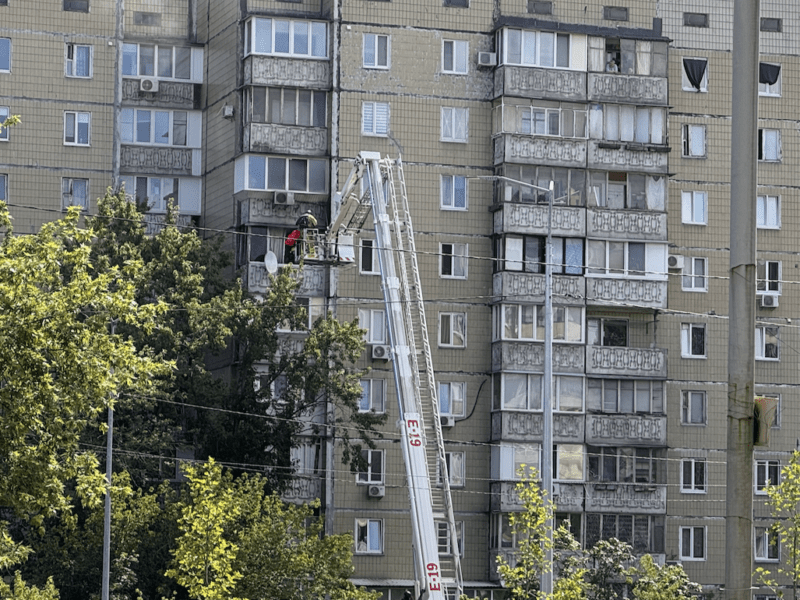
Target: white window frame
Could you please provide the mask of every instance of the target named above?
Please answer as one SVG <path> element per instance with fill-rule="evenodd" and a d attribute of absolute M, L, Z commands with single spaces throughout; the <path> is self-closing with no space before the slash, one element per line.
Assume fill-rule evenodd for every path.
<path fill-rule="evenodd" d="M 448 521 L 436 521 L 437 535 L 437 542 L 438 552 L 440 556 L 453 556 L 453 550 L 451 540 L 451 533 Z M 463 533 L 464 529 L 464 521 L 457 521 L 455 524 L 458 549 L 458 555 L 464 557 L 464 550 L 463 543 L 464 537 Z"/>
<path fill-rule="evenodd" d="M 451 74 L 468 74 L 469 41 L 459 40 L 443 40 L 442 45 L 442 58 L 441 63 L 442 73 Z M 450 50 L 450 64 L 448 64 L 447 55 L 448 47 Z"/>
<path fill-rule="evenodd" d="M 0 201 L 4 201 L 7 202 L 8 198 L 8 175 L 6 174 L 0 173 Z"/>
<path fill-rule="evenodd" d="M 705 324 L 699 323 L 681 323 L 681 357 L 693 359 L 705 359 L 707 356 L 708 341 L 707 332 L 708 330 Z M 695 330 L 703 332 L 703 351 L 700 355 L 693 352 L 693 337 Z"/>
<path fill-rule="evenodd" d="M 181 205 L 181 214 L 199 214 L 201 202 L 199 197 L 191 197 L 187 195 L 194 189 L 199 195 L 203 195 L 199 178 L 167 176 L 154 177 L 136 176 L 122 176 L 121 180 L 125 185 L 126 194 L 135 198 L 147 198 L 149 207 L 148 212 L 153 213 L 162 213 L 167 211 L 167 197 L 174 197 L 177 204 Z M 146 179 L 147 188 L 143 194 L 137 187 L 140 179 Z M 152 193 L 154 180 L 158 180 L 159 195 L 155 197 Z M 279 253 L 278 260 L 283 261 L 283 253 Z M 177 191 L 175 187 L 176 179 L 178 183 Z M 281 239 L 285 237 L 282 232 Z M 167 189 L 172 190 L 167 193 Z"/>
<path fill-rule="evenodd" d="M 456 311 L 443 311 L 439 313 L 439 327 L 438 346 L 445 348 L 467 348 L 467 313 Z M 453 324 L 454 322 L 463 324 L 459 331 L 455 331 Z"/>
<path fill-rule="evenodd" d="M 586 243 L 586 263 L 585 267 L 587 276 L 617 277 L 653 278 L 653 274 L 647 272 L 647 262 L 648 250 L 647 243 L 643 241 L 630 241 L 632 242 L 588 239 Z M 631 259 L 631 246 L 638 245 L 643 246 L 644 252 L 644 270 L 632 269 L 630 265 Z M 619 244 L 624 245 L 623 254 L 624 260 L 624 264 L 622 268 L 610 267 L 610 251 L 613 244 Z M 597 248 L 599 244 L 603 244 L 603 266 L 590 266 L 589 262 L 590 252 L 590 248 Z"/>
<path fill-rule="evenodd" d="M 690 561 L 705 561 L 707 556 L 707 550 L 706 527 L 702 526 L 681 526 L 679 529 L 679 535 L 678 539 L 679 545 L 679 555 L 681 560 Z M 695 543 L 697 535 L 702 535 L 702 556 L 695 556 Z M 687 530 L 689 534 L 689 548 L 684 548 L 684 533 Z M 688 555 L 683 551 L 689 550 Z"/>
<path fill-rule="evenodd" d="M 761 156 L 758 158 L 759 162 L 781 162 L 782 156 L 781 132 L 779 129 L 765 128 L 758 128 L 759 144 L 759 151 Z M 767 149 L 766 138 L 768 137 L 774 137 L 774 141 L 775 153 L 767 156 L 766 147 Z"/>
<path fill-rule="evenodd" d="M 681 460 L 681 494 L 706 494 L 708 485 L 708 464 L 705 458 L 689 458 Z M 698 481 L 697 465 L 702 465 L 702 481 Z M 687 472 L 689 481 L 687 483 Z"/>
<path fill-rule="evenodd" d="M 441 107 L 440 141 L 444 142 L 459 143 L 468 143 L 469 119 L 469 109 L 462 107 Z"/>
<path fill-rule="evenodd" d="M 461 488 L 465 487 L 465 482 L 466 464 L 465 466 L 466 453 L 462 451 L 453 452 L 445 452 L 445 462 L 447 470 L 448 480 L 450 488 Z M 439 486 L 443 485 L 441 470 L 437 462 L 437 481 Z"/>
<path fill-rule="evenodd" d="M 8 142 L 10 138 L 9 133 L 9 128 L 2 125 L 7 120 L 10 115 L 10 108 L 6 106 L 0 106 L 0 141 Z"/>
<path fill-rule="evenodd" d="M 777 81 L 771 85 L 764 83 L 758 83 L 758 95 L 766 97 L 781 97 L 782 93 L 782 78 L 784 70 L 781 64 L 777 63 L 765 63 L 779 66 L 780 70 Z"/>
<path fill-rule="evenodd" d="M 65 45 L 65 77 L 69 78 L 90 79 L 93 77 L 93 46 L 88 44 L 80 44 L 67 42 Z M 88 74 L 84 75 L 78 75 L 74 73 L 77 67 L 77 53 L 78 49 L 86 49 L 88 56 L 87 60 L 88 64 Z M 72 58 L 70 58 L 70 50 L 72 53 Z"/>
<path fill-rule="evenodd" d="M 757 195 L 757 227 L 760 229 L 773 229 L 777 230 L 781 228 L 781 205 L 780 196 L 776 195 Z"/>
<path fill-rule="evenodd" d="M 708 59 L 705 57 L 690 57 L 682 57 L 681 64 L 682 86 L 682 90 L 698 93 L 708 93 L 708 76 L 709 70 Z M 683 60 L 684 58 L 692 60 L 702 60 L 706 61 L 706 66 L 703 77 L 701 81 L 699 90 L 692 85 L 686 74 Z"/>
<path fill-rule="evenodd" d="M 244 55 L 267 55 L 286 56 L 317 60 L 328 60 L 329 46 L 329 31 L 327 22 L 297 19 L 286 19 L 254 17 L 245 22 L 245 36 Z M 277 28 L 273 25 L 277 22 L 288 22 L 289 52 L 275 51 L 275 40 Z M 308 26 L 307 34 L 308 40 L 308 52 L 295 52 L 295 29 L 300 22 Z M 258 27 L 258 23 L 263 23 L 262 27 L 266 27 L 266 22 L 269 22 L 269 48 L 265 51 L 256 50 L 257 34 L 264 31 Z M 315 53 L 313 39 L 320 34 L 324 29 L 324 54 Z"/>
<path fill-rule="evenodd" d="M 362 103 L 362 116 L 361 133 L 366 136 L 387 137 L 390 130 L 390 103 L 367 101 Z M 382 122 L 378 123 L 381 118 Z"/>
<path fill-rule="evenodd" d="M 589 135 L 592 139 L 661 145 L 665 143 L 667 132 L 667 116 L 666 109 L 658 107 L 647 107 L 628 105 L 605 104 L 605 105 L 594 104 L 590 107 L 589 124 Z"/>
<path fill-rule="evenodd" d="M 130 71 L 123 73 L 123 77 L 134 77 L 139 78 L 146 77 L 172 81 L 202 83 L 194 78 L 199 67 L 194 63 L 201 56 L 197 53 L 195 48 L 184 46 L 178 46 L 167 44 L 151 44 L 131 42 L 125 42 L 123 45 L 123 71 L 125 68 L 125 56 L 131 57 L 131 52 L 135 46 L 136 62 L 135 73 Z M 189 55 L 189 78 L 176 77 L 176 64 L 177 66 L 176 53 L 178 48 L 188 51 Z M 141 46 L 154 47 L 153 70 L 153 74 L 146 74 L 142 72 L 141 51 Z M 170 70 L 172 75 L 169 77 L 160 75 L 159 70 L 160 54 L 167 51 L 168 48 L 171 55 L 170 62 Z"/>
<path fill-rule="evenodd" d="M 562 444 L 554 444 L 554 455 L 553 466 L 554 468 L 553 479 L 557 481 L 572 482 L 585 481 L 586 459 L 586 452 L 584 444 Z M 579 467 L 574 474 L 565 461 L 565 457 L 574 457 L 580 453 L 580 463 Z M 569 448 L 569 452 L 565 451 Z"/>
<path fill-rule="evenodd" d="M 267 191 L 282 191 L 315 194 L 322 194 L 327 192 L 328 166 L 328 161 L 323 159 L 315 159 L 296 156 L 273 156 L 249 154 L 236 158 L 243 171 L 242 181 L 245 185 L 243 189 Z M 305 189 L 291 189 L 290 167 L 293 162 L 305 162 Z M 270 187 L 271 180 L 270 175 L 270 161 L 283 161 L 283 187 Z M 264 181 L 263 187 L 256 187 L 252 179 L 253 163 L 261 162 Z M 317 175 L 318 180 L 322 182 L 325 188 L 311 189 L 312 177 L 312 169 L 321 170 Z"/>
<path fill-rule="evenodd" d="M 364 340 L 367 344 L 387 344 L 386 338 L 387 334 L 386 327 L 386 315 L 384 309 L 358 309 L 359 319 L 359 324 L 361 328 L 365 329 Z M 377 323 L 381 324 L 380 337 L 374 330 Z"/>
<path fill-rule="evenodd" d="M 64 177 L 62 180 L 62 209 L 66 210 L 69 206 L 79 206 L 84 210 L 88 210 L 90 201 L 89 188 L 89 179 L 83 178 L 72 178 Z M 74 192 L 75 182 L 80 182 L 84 185 L 85 196 L 82 202 L 74 203 Z"/>
<path fill-rule="evenodd" d="M 573 57 L 571 56 L 573 43 L 570 34 L 551 32 L 523 30 L 511 28 L 505 28 L 501 31 L 503 51 L 500 56 L 502 64 L 526 66 L 533 66 L 557 69 L 571 69 Z M 511 55 L 512 47 L 517 44 L 509 38 L 519 36 L 519 61 L 514 61 Z M 559 51 L 559 38 L 567 37 L 567 47 L 565 51 Z M 551 55 L 543 55 L 542 50 L 546 46 L 551 51 Z M 547 59 L 552 55 L 552 61 Z"/>
<path fill-rule="evenodd" d="M 380 273 L 379 259 L 377 253 L 376 239 L 360 239 L 359 266 L 359 272 L 364 275 L 379 275 Z M 365 269 L 366 257 L 369 254 L 370 269 Z"/>
<path fill-rule="evenodd" d="M 707 392 L 699 390 L 685 390 L 681 392 L 681 424 L 687 426 L 706 426 L 708 417 Z M 701 402 L 702 417 L 700 421 L 693 421 L 692 416 L 695 411 L 693 409 L 696 402 Z"/>
<path fill-rule="evenodd" d="M 264 87 L 256 86 L 248 89 L 246 98 L 248 115 L 250 122 L 286 125 L 301 127 L 314 127 L 321 128 L 327 126 L 327 95 L 324 91 L 285 87 L 269 86 Z M 308 102 L 304 103 L 302 96 L 306 96 Z M 307 105 L 308 111 L 303 110 Z"/>
<path fill-rule="evenodd" d="M 781 346 L 780 342 L 781 328 L 773 325 L 762 325 L 756 327 L 755 334 L 755 359 L 759 361 L 776 362 L 780 361 Z M 775 330 L 774 334 L 770 333 L 770 336 L 774 335 L 776 351 L 777 356 L 773 357 L 767 357 L 767 336 L 768 330 Z"/>
<path fill-rule="evenodd" d="M 465 243 L 457 243 L 447 242 L 445 243 L 440 243 L 440 253 L 439 260 L 440 266 L 439 270 L 441 278 L 448 279 L 457 279 L 466 280 L 468 277 L 468 253 L 469 245 Z M 450 272 L 445 274 L 445 259 L 449 257 L 450 261 Z"/>
<path fill-rule="evenodd" d="M 682 156 L 685 158 L 692 158 L 703 159 L 707 157 L 707 129 L 706 125 L 690 124 L 686 123 L 681 126 L 682 134 Z M 702 143 L 702 151 L 698 153 L 698 149 L 694 145 Z M 699 137 L 703 139 L 695 139 Z"/>
<path fill-rule="evenodd" d="M 382 519 L 360 519 L 356 518 L 354 526 L 354 554 L 362 555 L 365 554 L 383 554 L 384 542 L 384 523 Z M 378 547 L 371 547 L 372 535 L 377 530 L 378 543 Z M 363 546 L 359 546 L 360 534 L 362 530 L 365 535 L 364 539 L 365 541 Z"/>
<path fill-rule="evenodd" d="M 386 405 L 386 380 L 379 378 L 366 378 L 359 381 L 362 387 L 362 396 L 359 402 L 359 407 L 358 412 L 364 413 L 369 412 L 377 414 L 384 414 Z"/>
<path fill-rule="evenodd" d="M 8 50 L 8 68 L 6 69 L 0 68 L 0 73 L 10 73 L 12 70 L 12 44 L 10 38 L 6 38 L 0 37 L 0 45 L 7 44 Z"/>
<path fill-rule="evenodd" d="M 759 459 L 754 462 L 754 479 L 755 495 L 766 495 L 767 482 L 774 486 L 779 485 L 781 478 L 781 464 L 779 460 Z M 776 481 L 772 481 L 774 475 Z"/>
<path fill-rule="evenodd" d="M 704 191 L 682 191 L 682 221 L 684 224 L 701 225 L 707 225 L 708 215 L 708 194 Z"/>
<path fill-rule="evenodd" d="M 757 260 L 757 294 L 761 295 L 766 294 L 781 295 L 782 291 L 782 261 L 770 260 Z M 771 277 L 770 272 L 777 270 L 777 278 Z"/>
<path fill-rule="evenodd" d="M 64 111 L 63 141 L 64 145 L 87 147 L 91 145 L 91 112 L 75 111 Z M 86 118 L 87 130 L 86 143 L 79 142 L 80 118 Z M 73 121 L 72 134 L 73 141 L 68 141 L 67 128 L 68 115 L 72 117 Z"/>
<path fill-rule="evenodd" d="M 686 262 L 681 277 L 681 288 L 683 291 L 698 292 L 708 292 L 708 257 L 687 257 Z M 703 273 L 699 274 L 695 272 L 696 267 L 699 263 L 703 265 Z M 699 279 L 701 285 L 697 285 Z"/>
<path fill-rule="evenodd" d="M 755 561 L 760 562 L 780 562 L 780 538 L 778 533 L 769 527 L 764 527 L 754 526 L 754 543 L 753 556 Z"/>
<path fill-rule="evenodd" d="M 184 148 L 199 147 L 199 137 L 194 130 L 195 127 L 201 127 L 202 114 L 197 111 L 163 110 L 135 108 L 123 108 L 120 112 L 120 125 L 121 143 L 126 144 L 162 147 L 175 147 Z M 168 136 L 164 143 L 155 141 L 157 136 L 156 127 L 156 118 L 158 114 L 168 114 L 167 132 Z M 149 134 L 147 142 L 138 139 L 139 128 L 138 127 L 139 113 L 149 113 Z M 186 119 L 185 124 L 184 143 L 175 143 L 176 133 L 176 127 L 181 126 L 176 121 L 177 114 L 184 114 Z M 130 135 L 126 134 L 123 123 L 129 123 Z"/>
<path fill-rule="evenodd" d="M 447 382 L 439 382 L 438 388 L 440 415 L 445 416 L 461 417 L 465 415 L 466 393 L 466 382 L 458 382 L 451 381 Z M 445 394 L 447 396 L 449 406 L 446 411 L 442 405 Z"/>
<path fill-rule="evenodd" d="M 460 175 L 451 175 L 441 174 L 440 199 L 440 208 L 443 210 L 464 211 L 468 210 L 468 180 L 466 176 Z M 461 190 L 463 188 L 463 200 L 457 195 L 457 181 Z"/>
<path fill-rule="evenodd" d="M 358 471 L 356 478 L 357 485 L 366 485 L 383 484 L 385 481 L 385 453 L 383 449 L 362 449 L 361 454 L 367 464 L 366 471 Z"/>
<path fill-rule="evenodd" d="M 390 68 L 391 60 L 391 37 L 385 34 L 363 33 L 363 40 L 362 64 L 364 68 L 386 70 Z M 385 49 L 385 63 L 381 64 L 381 54 L 380 56 L 381 41 Z"/>

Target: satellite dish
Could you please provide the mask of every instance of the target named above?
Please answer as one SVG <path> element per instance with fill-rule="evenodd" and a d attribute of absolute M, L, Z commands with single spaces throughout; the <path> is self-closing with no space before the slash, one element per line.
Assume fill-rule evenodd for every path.
<path fill-rule="evenodd" d="M 274 252 L 268 251 L 265 256 L 264 261 L 265 267 L 269 274 L 275 274 L 278 269 L 278 263 L 277 258 Z"/>

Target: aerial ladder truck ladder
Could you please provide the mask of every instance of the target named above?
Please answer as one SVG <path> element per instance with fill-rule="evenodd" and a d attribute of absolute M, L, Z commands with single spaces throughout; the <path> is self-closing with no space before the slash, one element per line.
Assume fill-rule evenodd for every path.
<path fill-rule="evenodd" d="M 401 159 L 381 158 L 379 153 L 362 151 L 357 158 L 342 190 L 334 196 L 334 219 L 325 234 L 317 234 L 323 260 L 340 263 L 354 261 L 353 236 L 361 231 L 368 217 L 372 212 L 386 313 L 392 364 L 400 414 L 399 425 L 410 502 L 416 586 L 416 597 L 425 600 L 446 600 L 446 590 L 458 597 L 463 591 L 458 538 L 454 517 L 432 359 L 424 308 L 412 226 Z M 438 550 L 438 527 L 441 522 L 447 525 L 450 541 L 450 553 L 440 556 Z"/>

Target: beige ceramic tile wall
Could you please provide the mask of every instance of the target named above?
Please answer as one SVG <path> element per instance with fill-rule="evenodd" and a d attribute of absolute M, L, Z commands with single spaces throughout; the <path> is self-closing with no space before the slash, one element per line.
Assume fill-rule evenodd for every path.
<path fill-rule="evenodd" d="M 179 39 L 186 39 L 189 35 L 189 14 L 190 0 L 126 0 L 125 5 L 124 25 L 126 38 L 135 39 L 141 38 L 167 40 L 174 38 Z M 160 25 L 153 26 L 137 25 L 134 18 L 137 12 L 151 13 L 160 16 Z"/>

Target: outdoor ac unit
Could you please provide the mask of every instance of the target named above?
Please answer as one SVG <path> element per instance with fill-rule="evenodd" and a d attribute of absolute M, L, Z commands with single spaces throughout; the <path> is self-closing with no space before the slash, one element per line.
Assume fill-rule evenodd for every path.
<path fill-rule="evenodd" d="M 684 265 L 684 257 L 681 255 L 668 255 L 668 269 L 683 269 Z"/>
<path fill-rule="evenodd" d="M 288 192 L 276 192 L 274 196 L 274 203 L 277 205 L 295 205 L 295 198 L 294 193 Z"/>
<path fill-rule="evenodd" d="M 385 496 L 385 486 L 381 485 L 370 485 L 368 488 L 368 496 L 372 498 L 381 498 Z"/>
<path fill-rule="evenodd" d="M 478 65 L 485 67 L 493 67 L 497 65 L 497 57 L 496 53 L 490 52 L 478 52 Z"/>
<path fill-rule="evenodd" d="M 371 345 L 372 353 L 372 358 L 382 360 L 388 360 L 390 356 L 390 346 L 386 345 Z"/>
<path fill-rule="evenodd" d="M 760 296 L 760 303 L 761 307 L 768 308 L 777 308 L 779 305 L 779 299 L 777 295 L 771 294 L 765 294 Z"/>
<path fill-rule="evenodd" d="M 440 422 L 442 427 L 448 427 L 446 428 L 454 427 L 456 422 L 455 417 L 450 415 L 444 415 L 440 417 Z"/>
<path fill-rule="evenodd" d="M 140 91 L 147 92 L 158 92 L 159 88 L 159 80 L 155 78 L 142 78 L 139 83 Z"/>

